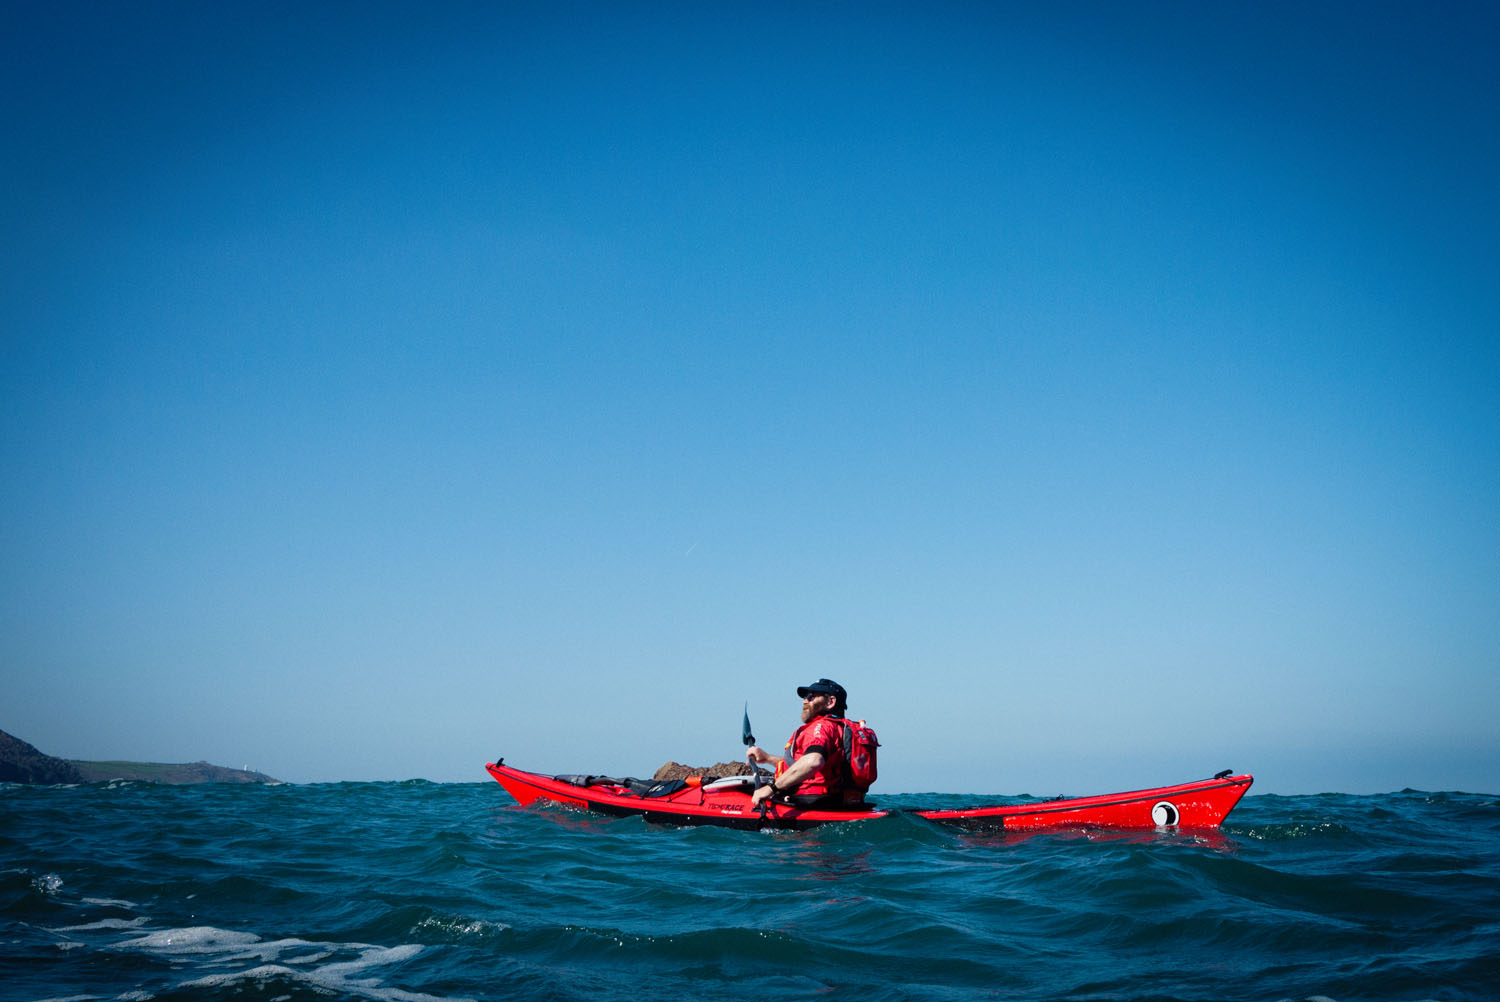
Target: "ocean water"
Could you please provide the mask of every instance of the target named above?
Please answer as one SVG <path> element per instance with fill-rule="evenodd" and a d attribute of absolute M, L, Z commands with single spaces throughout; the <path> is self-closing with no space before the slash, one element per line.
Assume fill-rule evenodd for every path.
<path fill-rule="evenodd" d="M 1392 1000 L 1500 998 L 1500 798 L 1456 793 L 1246 797 L 1219 832 L 967 834 L 904 816 L 799 834 L 673 828 L 554 809 L 519 809 L 497 784 L 405 784 L 168 787 L 131 783 L 46 788 L 0 786 L 0 999 L 315 1000 L 776 1000 L 791 999 Z M 885 806 L 966 806 L 975 797 L 883 797 Z"/>

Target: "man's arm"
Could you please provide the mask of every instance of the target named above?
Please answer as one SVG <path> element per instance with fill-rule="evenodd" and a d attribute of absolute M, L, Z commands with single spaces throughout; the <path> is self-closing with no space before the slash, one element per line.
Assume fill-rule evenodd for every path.
<path fill-rule="evenodd" d="M 778 785 L 784 792 L 791 792 L 805 779 L 822 766 L 826 760 L 822 751 L 810 750 L 789 767 L 779 778 Z"/>
<path fill-rule="evenodd" d="M 794 790 L 802 781 L 823 765 L 825 758 L 822 752 L 815 750 L 810 750 L 799 758 L 768 786 L 759 787 L 752 795 L 752 806 L 758 806 L 772 795 L 773 788 L 779 793 L 788 793 Z"/>

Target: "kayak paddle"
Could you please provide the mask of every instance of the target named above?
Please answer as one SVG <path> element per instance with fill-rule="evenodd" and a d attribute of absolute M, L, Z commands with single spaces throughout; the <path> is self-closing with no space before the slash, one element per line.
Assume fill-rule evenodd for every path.
<path fill-rule="evenodd" d="M 747 749 L 756 743 L 748 716 L 748 702 L 746 702 L 742 728 L 742 738 Z M 755 780 L 754 789 L 764 785 L 769 781 L 762 769 L 759 762 L 752 760 L 750 762 Z M 771 805 L 771 797 L 761 802 L 761 816 L 764 820 Z"/>
<path fill-rule="evenodd" d="M 746 702 L 742 728 L 742 737 L 744 745 L 748 748 L 755 744 L 755 739 L 748 716 L 748 702 Z M 764 785 L 763 778 L 763 772 L 758 761 L 751 760 L 752 771 L 756 779 L 756 786 Z"/>

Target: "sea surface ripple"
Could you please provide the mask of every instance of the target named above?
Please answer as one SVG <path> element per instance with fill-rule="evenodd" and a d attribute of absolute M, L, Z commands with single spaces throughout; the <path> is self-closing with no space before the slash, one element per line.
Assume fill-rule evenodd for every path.
<path fill-rule="evenodd" d="M 668 827 L 556 809 L 520 809 L 497 785 L 418 782 L 291 786 L 158 786 L 131 782 L 43 788 L 0 786 L 0 999 L 35 1000 L 517 1000 L 636 1002 L 643 997 L 768 1002 L 785 999 L 1369 1000 L 1493 1000 L 1500 992 L 1500 804 L 1496 796 L 1408 791 L 1387 795 L 1247 796 L 1220 832 L 976 834 L 945 830 L 908 815 L 799 834 Z M 915 795 L 882 798 L 883 806 L 967 806 L 976 798 Z"/>

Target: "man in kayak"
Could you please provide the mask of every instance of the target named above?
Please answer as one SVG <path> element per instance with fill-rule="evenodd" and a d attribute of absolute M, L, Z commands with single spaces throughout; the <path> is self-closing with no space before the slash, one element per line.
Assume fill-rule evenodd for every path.
<path fill-rule="evenodd" d="M 753 764 L 774 765 L 775 770 L 770 784 L 759 787 L 753 794 L 752 806 L 759 807 L 773 795 L 788 800 L 798 806 L 821 809 L 841 809 L 859 803 L 864 796 L 845 781 L 846 770 L 841 766 L 841 720 L 846 712 L 847 694 L 843 687 L 830 679 L 824 678 L 796 690 L 802 699 L 801 724 L 787 743 L 785 756 L 775 756 L 752 744 L 746 756 Z"/>

